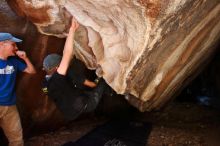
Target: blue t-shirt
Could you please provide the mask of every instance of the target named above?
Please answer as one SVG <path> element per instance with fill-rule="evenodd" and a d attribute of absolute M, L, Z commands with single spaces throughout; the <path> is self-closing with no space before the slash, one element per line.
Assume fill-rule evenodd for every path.
<path fill-rule="evenodd" d="M 27 67 L 25 63 L 24 63 L 18 59 L 14 57 L 10 57 L 6 60 L 4 60 L 0 59 L 0 105 L 6 106 L 9 105 L 15 105 L 16 103 L 15 86 L 16 79 L 16 75 L 18 71 L 22 71 Z"/>

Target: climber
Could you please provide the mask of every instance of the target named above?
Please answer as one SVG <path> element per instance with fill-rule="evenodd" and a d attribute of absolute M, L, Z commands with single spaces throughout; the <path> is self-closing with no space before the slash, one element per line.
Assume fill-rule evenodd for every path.
<path fill-rule="evenodd" d="M 78 22 L 73 18 L 71 27 L 70 27 L 69 31 L 64 48 L 62 57 L 57 54 L 50 54 L 44 59 L 43 64 L 43 68 L 47 74 L 45 78 L 45 86 L 43 89 L 44 92 L 48 92 L 48 96 L 53 99 L 58 109 L 63 113 L 64 117 L 68 120 L 73 120 L 79 116 L 82 113 L 90 112 L 94 110 L 98 104 L 101 98 L 105 88 L 107 85 L 103 79 L 97 79 L 96 82 L 91 81 L 86 78 L 85 75 L 86 68 L 84 64 L 80 61 L 75 58 L 73 58 L 74 54 L 73 43 L 74 35 L 76 30 L 79 26 Z M 86 88 L 93 88 L 90 90 Z"/>

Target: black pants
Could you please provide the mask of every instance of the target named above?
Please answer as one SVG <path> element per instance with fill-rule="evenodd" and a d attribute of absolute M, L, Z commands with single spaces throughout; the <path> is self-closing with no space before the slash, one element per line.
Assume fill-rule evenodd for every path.
<path fill-rule="evenodd" d="M 95 88 L 94 90 L 86 92 L 85 93 L 88 98 L 87 106 L 85 110 L 85 112 L 91 112 L 95 110 L 99 103 L 103 95 L 103 93 L 107 86 L 106 81 L 105 83 L 104 79 L 101 79 L 98 84 Z"/>

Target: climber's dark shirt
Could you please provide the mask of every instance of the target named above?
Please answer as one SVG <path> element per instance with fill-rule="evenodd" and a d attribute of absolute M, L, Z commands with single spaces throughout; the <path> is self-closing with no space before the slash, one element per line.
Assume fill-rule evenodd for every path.
<path fill-rule="evenodd" d="M 88 69 L 85 66 L 80 60 L 74 59 L 67 72 L 66 76 L 58 74 L 57 72 L 53 74 L 51 78 L 47 81 L 45 83 L 49 97 L 54 101 L 59 110 L 63 113 L 65 118 L 69 120 L 72 120 L 79 116 L 87 106 L 87 98 L 85 91 L 85 87 L 83 84 L 86 78 L 85 73 Z"/>
<path fill-rule="evenodd" d="M 69 120 L 73 120 L 74 119 L 84 111 L 87 105 L 87 96 L 85 95 L 83 90 L 79 88 L 76 88 L 66 76 L 61 75 L 57 73 L 54 73 L 48 83 L 48 94 L 50 98 L 52 98 L 59 110 L 63 113 L 65 118 Z"/>

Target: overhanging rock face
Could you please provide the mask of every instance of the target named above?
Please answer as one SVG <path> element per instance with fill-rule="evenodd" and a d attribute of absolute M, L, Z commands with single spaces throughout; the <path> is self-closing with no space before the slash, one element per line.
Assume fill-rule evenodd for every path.
<path fill-rule="evenodd" d="M 202 67 L 206 59 L 211 55 L 220 36 L 220 0 L 214 0 L 209 1 L 205 0 L 115 0 L 111 1 L 107 0 L 49 0 L 45 1 L 39 0 L 7 0 L 10 6 L 20 15 L 26 17 L 35 24 L 40 32 L 49 35 L 53 35 L 59 37 L 65 37 L 71 20 L 71 15 L 75 17 L 80 24 L 80 28 L 77 30 L 75 40 L 75 52 L 77 57 L 84 61 L 88 68 L 92 69 L 96 69 L 97 75 L 102 76 L 107 82 L 117 93 L 126 95 L 128 101 L 142 111 L 154 109 L 159 107 L 168 100 L 185 84 L 188 79 L 197 69 Z"/>

